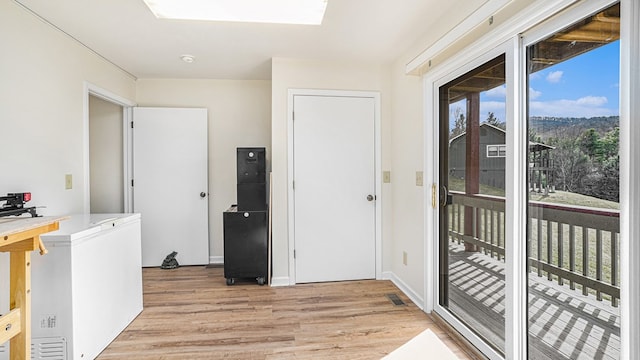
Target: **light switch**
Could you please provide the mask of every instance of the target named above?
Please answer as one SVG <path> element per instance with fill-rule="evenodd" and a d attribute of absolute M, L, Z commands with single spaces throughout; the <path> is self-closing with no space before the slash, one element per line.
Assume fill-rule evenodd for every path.
<path fill-rule="evenodd" d="M 390 183 L 391 181 L 390 171 L 383 171 L 383 183 Z"/>
<path fill-rule="evenodd" d="M 423 171 L 416 171 L 416 186 L 423 186 Z"/>
<path fill-rule="evenodd" d="M 65 177 L 65 189 L 72 189 L 73 185 L 72 174 L 66 174 Z"/>
<path fill-rule="evenodd" d="M 407 252 L 405 251 L 403 251 L 403 265 L 407 265 Z"/>

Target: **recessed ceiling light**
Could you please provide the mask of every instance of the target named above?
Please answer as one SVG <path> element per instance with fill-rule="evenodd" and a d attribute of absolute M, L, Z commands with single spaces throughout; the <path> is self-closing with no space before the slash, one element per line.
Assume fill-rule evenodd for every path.
<path fill-rule="evenodd" d="M 218 21 L 245 22 L 313 25 L 320 25 L 324 16 L 328 0 L 143 0 L 157 18 L 168 19 L 203 20 Z"/>
<path fill-rule="evenodd" d="M 195 57 L 191 55 L 186 54 L 179 57 L 185 62 L 188 63 L 193 63 L 195 61 Z"/>

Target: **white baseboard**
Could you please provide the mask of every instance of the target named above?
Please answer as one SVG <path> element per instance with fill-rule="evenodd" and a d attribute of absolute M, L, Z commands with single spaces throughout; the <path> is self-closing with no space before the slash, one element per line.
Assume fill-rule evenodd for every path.
<path fill-rule="evenodd" d="M 210 256 L 209 263 L 212 264 L 224 264 L 224 257 L 222 256 Z"/>
<path fill-rule="evenodd" d="M 404 282 L 391 271 L 387 271 L 382 273 L 383 280 L 389 280 L 401 290 L 416 306 L 422 310 L 424 310 L 424 301 L 423 297 L 419 295 Z"/>
<path fill-rule="evenodd" d="M 273 287 L 277 287 L 290 286 L 289 277 L 272 277 L 271 282 L 271 286 Z"/>

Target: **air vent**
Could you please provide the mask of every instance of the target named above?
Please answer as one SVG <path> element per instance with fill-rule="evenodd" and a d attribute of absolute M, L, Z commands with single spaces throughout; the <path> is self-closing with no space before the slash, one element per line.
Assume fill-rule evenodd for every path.
<path fill-rule="evenodd" d="M 47 338 L 32 338 L 31 356 L 31 360 L 67 360 L 67 355 L 66 342 L 65 338 L 59 337 L 51 337 Z M 0 360 L 5 360 L 9 359 L 9 354 L 8 341 L 7 343 L 0 345 Z"/>
<path fill-rule="evenodd" d="M 386 297 L 396 306 L 406 306 L 406 304 L 397 294 L 393 293 L 391 294 L 386 294 Z"/>
<path fill-rule="evenodd" d="M 66 342 L 65 338 L 59 337 L 53 337 L 51 338 L 36 338 L 32 339 L 32 360 L 67 360 L 67 355 Z"/>

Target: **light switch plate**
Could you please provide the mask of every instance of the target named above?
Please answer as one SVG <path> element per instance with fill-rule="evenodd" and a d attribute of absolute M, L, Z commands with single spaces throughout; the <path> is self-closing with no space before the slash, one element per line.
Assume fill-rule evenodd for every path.
<path fill-rule="evenodd" d="M 72 189 L 73 185 L 72 174 L 66 174 L 65 177 L 65 189 Z"/>
<path fill-rule="evenodd" d="M 423 171 L 416 171 L 416 186 L 423 186 Z"/>
<path fill-rule="evenodd" d="M 391 178 L 390 171 L 383 171 L 383 183 L 389 183 L 391 182 Z"/>

